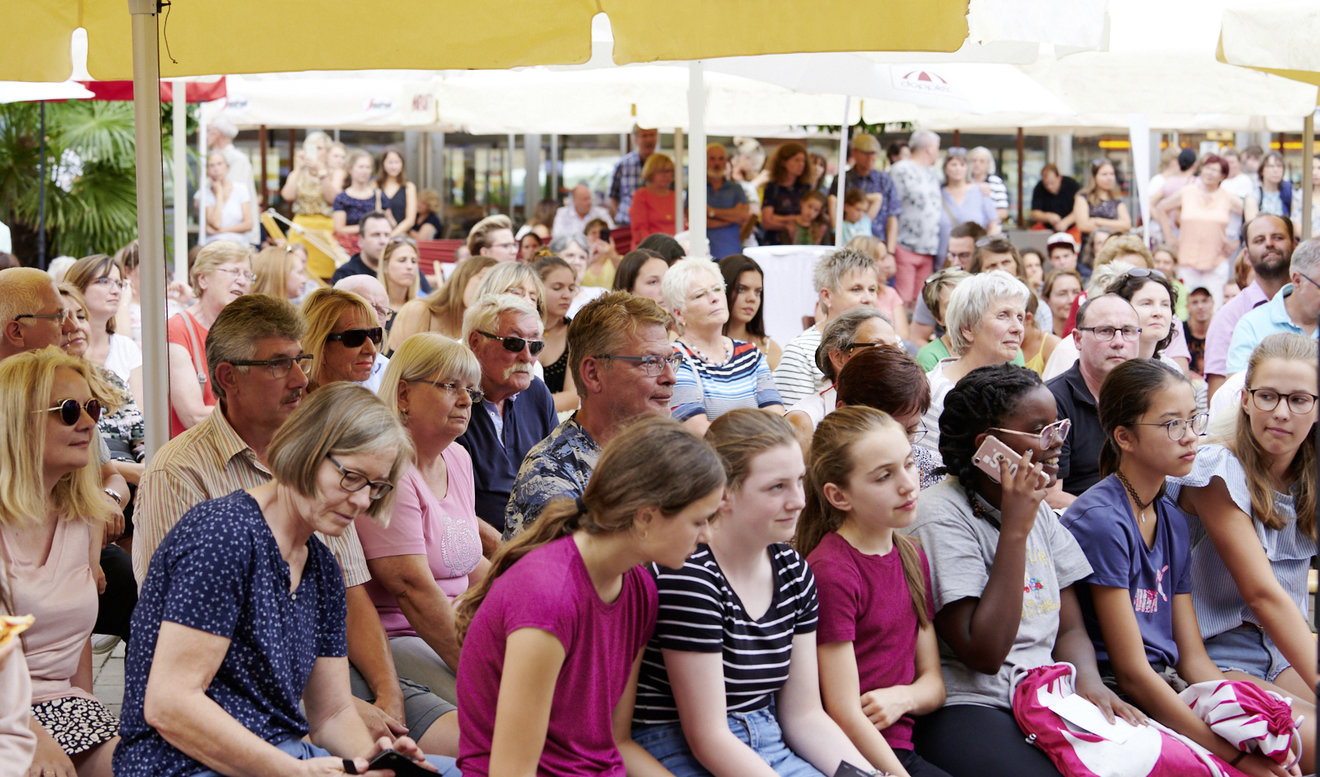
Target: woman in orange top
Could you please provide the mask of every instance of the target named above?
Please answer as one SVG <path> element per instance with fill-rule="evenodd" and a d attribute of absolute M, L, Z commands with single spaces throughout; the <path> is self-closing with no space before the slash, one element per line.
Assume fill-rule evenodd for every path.
<path fill-rule="evenodd" d="M 653 153 L 646 161 L 643 168 L 644 187 L 635 192 L 629 213 L 634 243 L 638 243 L 651 234 L 660 233 L 673 236 L 676 232 L 675 200 L 672 188 L 675 169 L 672 159 L 663 153 Z"/>
<path fill-rule="evenodd" d="M 1218 299 L 1230 275 L 1229 257 L 1237 247 L 1237 241 L 1228 239 L 1227 231 L 1232 215 L 1242 215 L 1247 222 L 1254 217 L 1257 209 L 1254 197 L 1240 198 L 1220 186 L 1228 172 L 1228 163 L 1216 154 L 1209 154 L 1201 163 L 1200 171 L 1190 184 L 1161 201 L 1156 211 L 1164 235 L 1177 237 L 1165 240 L 1178 251 L 1180 260 L 1179 274 L 1189 289 L 1204 285 Z M 1171 213 L 1178 211 L 1179 232 L 1172 232 Z"/>

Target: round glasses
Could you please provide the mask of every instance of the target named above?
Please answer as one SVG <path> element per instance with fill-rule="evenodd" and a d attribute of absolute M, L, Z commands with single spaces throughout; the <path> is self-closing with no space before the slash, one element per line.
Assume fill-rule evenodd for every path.
<path fill-rule="evenodd" d="M 61 401 L 54 406 L 44 409 L 33 411 L 33 415 L 50 412 L 58 412 L 60 420 L 65 426 L 75 426 L 84 410 L 93 422 L 98 422 L 102 411 L 101 405 L 97 399 L 90 399 L 81 405 L 74 399 L 70 398 Z"/>
<path fill-rule="evenodd" d="M 1209 419 L 1209 413 L 1200 413 L 1190 418 L 1181 418 L 1159 423 L 1135 423 L 1136 426 L 1160 426 L 1165 427 L 1170 440 L 1177 441 L 1182 440 L 1189 429 L 1197 436 L 1204 435 L 1208 427 Z"/>
<path fill-rule="evenodd" d="M 1309 413 L 1314 407 L 1318 397 L 1308 392 L 1281 393 L 1272 389 L 1261 388 L 1259 389 L 1245 389 L 1252 397 L 1253 403 L 1259 410 L 1267 412 L 1275 409 L 1281 401 L 1285 401 L 1293 415 L 1304 415 Z"/>
<path fill-rule="evenodd" d="M 1047 449 L 1056 445 L 1062 445 L 1066 438 L 1072 424 L 1070 419 L 1064 418 L 1046 426 L 1037 433 L 995 427 L 991 427 L 989 431 L 1002 432 L 1027 436 L 1036 438 L 1040 448 Z"/>

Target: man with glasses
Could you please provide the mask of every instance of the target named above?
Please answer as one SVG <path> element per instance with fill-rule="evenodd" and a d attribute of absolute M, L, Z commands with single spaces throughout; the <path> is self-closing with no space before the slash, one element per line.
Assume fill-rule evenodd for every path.
<path fill-rule="evenodd" d="M 1290 283 L 1286 284 L 1266 303 L 1244 314 L 1233 331 L 1226 362 L 1227 374 L 1231 375 L 1244 371 L 1252 351 L 1268 335 L 1280 333 L 1298 334 L 1313 338 L 1317 337 L 1317 323 L 1320 317 L 1320 238 L 1313 238 L 1300 244 L 1292 255 L 1289 270 Z"/>
<path fill-rule="evenodd" d="M 75 329 L 72 313 L 66 312 L 55 284 L 50 275 L 38 269 L 18 267 L 0 271 L 0 317 L 3 321 L 3 335 L 0 339 L 0 359 L 49 346 L 61 346 Z"/>
<path fill-rule="evenodd" d="M 631 422 L 647 416 L 668 416 L 680 357 L 668 342 L 667 329 L 673 323 L 669 315 L 650 299 L 623 292 L 610 292 L 585 305 L 574 319 L 568 335 L 569 366 L 580 400 L 580 408 L 527 453 L 515 481 L 505 514 L 504 538 L 511 538 L 528 529 L 549 502 L 559 497 L 576 498 L 582 495 L 606 443 Z"/>
<path fill-rule="evenodd" d="M 393 227 L 390 215 L 383 211 L 371 211 L 360 220 L 359 251 L 332 274 L 331 283 L 335 285 L 344 278 L 356 275 L 377 276 L 380 263 L 386 248 L 393 240 L 412 240 L 403 236 L 392 238 L 391 234 Z M 429 294 L 432 290 L 425 273 L 419 271 L 419 295 Z"/>
<path fill-rule="evenodd" d="M 307 327 L 297 309 L 285 300 L 254 294 L 238 298 L 223 309 L 208 332 L 206 343 L 207 368 L 217 397 L 217 412 L 170 441 L 155 454 L 142 478 L 133 539 L 134 574 L 141 585 L 154 552 L 169 531 L 189 509 L 202 502 L 265 484 L 273 477 L 264 459 L 272 437 L 303 399 L 312 357 L 302 352 L 300 341 Z M 338 537 L 316 535 L 331 549 L 344 575 L 348 606 L 348 648 L 354 692 L 360 701 L 357 710 L 374 738 L 397 735 L 406 719 L 410 735 L 428 752 L 445 752 L 437 748 L 445 736 L 445 726 L 431 726 L 454 708 L 420 687 L 400 684 L 379 618 L 364 586 L 370 576 L 355 528 L 351 525 Z M 449 715 L 447 725 L 456 730 L 456 715 Z"/>
<path fill-rule="evenodd" d="M 1056 509 L 1063 509 L 1089 488 L 1100 480 L 1099 459 L 1106 438 L 1098 418 L 1097 401 L 1103 381 L 1116 366 L 1138 355 L 1140 332 L 1138 315 L 1130 303 L 1116 294 L 1105 294 L 1087 302 L 1078 309 L 1076 327 L 1072 333 L 1079 357 L 1071 368 L 1045 384 L 1056 398 L 1059 419 L 1071 419 L 1071 428 L 1066 435 L 1060 456 L 1057 481 L 1047 494 L 1047 502 Z"/>
<path fill-rule="evenodd" d="M 480 362 L 483 402 L 473 408 L 467 431 L 456 440 L 472 455 L 477 513 L 481 520 L 483 550 L 489 552 L 496 547 L 505 528 L 505 515 L 516 476 L 528 452 L 554 429 L 558 421 L 552 396 L 544 382 L 533 374 L 537 354 L 544 348 L 542 320 L 533 304 L 512 293 L 481 296 L 463 317 L 463 340 Z"/>

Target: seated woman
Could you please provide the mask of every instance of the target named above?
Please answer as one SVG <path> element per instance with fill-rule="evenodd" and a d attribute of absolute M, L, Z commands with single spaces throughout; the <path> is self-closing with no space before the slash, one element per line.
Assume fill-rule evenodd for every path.
<path fill-rule="evenodd" d="M 308 328 L 302 340 L 303 351 L 314 358 L 308 373 L 308 392 L 337 381 L 364 382 L 371 376 L 375 365 L 377 350 L 383 338 L 383 329 L 379 326 L 377 314 L 361 296 L 338 289 L 325 288 L 314 291 L 304 302 L 300 310 Z"/>
<path fill-rule="evenodd" d="M 765 357 L 754 344 L 730 339 L 722 333 L 728 318 L 724 282 L 717 265 L 706 259 L 690 258 L 677 261 L 664 276 L 662 288 L 667 310 L 672 314 L 683 332 L 673 346 L 683 357 L 671 401 L 671 412 L 674 418 L 703 433 L 710 422 L 726 411 L 739 407 L 760 407 L 782 414 L 784 409 Z"/>
<path fill-rule="evenodd" d="M 101 409 L 88 384 L 89 364 L 52 347 L 8 357 L 0 365 L 0 384 L 8 387 L 0 434 L 0 466 L 7 475 L 0 507 L 0 554 L 6 562 L 11 611 L 35 616 L 34 625 L 21 636 L 31 684 L 30 729 L 37 739 L 31 774 L 109 777 L 119 726 L 114 714 L 92 694 L 91 663 L 81 661 L 98 614 L 97 585 L 94 576 L 102 545 L 102 535 L 111 505 L 101 492 L 98 462 L 90 454 Z"/>
<path fill-rule="evenodd" d="M 1193 387 L 1178 370 L 1146 357 L 1120 363 L 1104 380 L 1097 407 L 1106 438 L 1099 462 L 1103 479 L 1071 504 L 1061 520 L 1084 550 L 1093 570 L 1078 590 L 1078 598 L 1104 681 L 1165 725 L 1199 743 L 1219 759 L 1249 774 L 1263 776 L 1283 772 L 1276 763 L 1258 754 L 1249 755 L 1215 733 L 1177 694 L 1190 683 L 1227 680 L 1208 656 L 1199 633 L 1192 597 L 1190 542 L 1186 517 L 1165 495 L 1165 477 L 1184 477 L 1193 469 L 1197 442 L 1208 424 L 1208 415 L 1198 412 Z"/>
<path fill-rule="evenodd" d="M 808 554 L 820 601 L 817 647 L 825 708 L 869 761 L 895 776 L 948 777 L 912 751 L 913 716 L 932 712 L 944 703 L 944 691 L 930 601 L 930 573 L 925 554 L 913 540 L 895 532 L 910 525 L 915 516 L 919 483 L 914 450 L 902 425 L 889 415 L 865 406 L 841 408 L 824 419 L 813 439 L 806 505 L 797 531 L 796 548 Z"/>
<path fill-rule="evenodd" d="M 613 290 L 628 292 L 651 299 L 663 306 L 662 280 L 669 268 L 669 263 L 658 252 L 639 248 L 628 252 L 621 260 L 613 281 Z"/>
<path fill-rule="evenodd" d="M 813 576 L 802 557 L 789 546 L 803 502 L 803 458 L 792 429 L 783 419 L 745 407 L 725 414 L 713 422 L 706 437 L 719 453 L 728 482 L 710 537 L 681 567 L 653 568 L 661 605 L 655 633 L 642 660 L 633 719 L 632 739 L 677 777 L 704 775 L 814 776 L 835 774 L 843 760 L 869 772 L 871 766 L 822 708 L 816 662 L 817 601 Z"/>
<path fill-rule="evenodd" d="M 1052 315 L 1050 332 L 1061 338 L 1068 334 L 1068 320 L 1073 308 L 1073 303 L 1081 293 L 1083 286 L 1081 275 L 1074 269 L 1057 269 L 1051 271 L 1046 277 L 1041 290 L 1041 297 L 1049 307 Z"/>
<path fill-rule="evenodd" d="M 1278 684 L 1294 698 L 1315 706 L 1317 640 L 1308 623 L 1308 571 L 1316 554 L 1316 444 L 1317 350 L 1315 342 L 1300 335 L 1276 334 L 1265 338 L 1250 355 L 1235 432 L 1201 448 L 1191 473 L 1173 481 L 1172 496 L 1190 518 L 1192 545 L 1192 592 L 1201 633 L 1211 659 L 1231 678 Z"/>
<path fill-rule="evenodd" d="M 205 222 L 204 234 L 201 239 L 202 246 L 221 239 L 247 246 L 249 242 L 248 235 L 255 222 L 254 207 L 248 188 L 228 180 L 229 166 L 222 152 L 214 149 L 207 156 L 206 165 L 207 185 L 197 192 L 195 198 Z"/>
<path fill-rule="evenodd" d="M 766 357 L 768 365 L 772 371 L 776 368 L 783 353 L 782 346 L 766 334 L 764 322 L 764 272 L 756 261 L 742 254 L 734 254 L 720 259 L 718 265 L 725 282 L 729 318 L 724 327 L 723 333 L 731 338 L 754 343 Z"/>
<path fill-rule="evenodd" d="M 949 300 L 955 287 L 961 282 L 972 275 L 966 271 L 955 267 L 945 267 L 928 277 L 921 290 L 919 301 L 926 308 L 937 327 L 944 329 L 943 333 L 921 346 L 917 354 L 918 363 L 928 372 L 942 360 L 951 357 L 951 340 L 945 324 L 945 317 Z"/>
<path fill-rule="evenodd" d="M 553 501 L 529 530 L 499 550 L 485 579 L 457 602 L 458 629 L 463 642 L 458 684 L 459 705 L 463 715 L 459 761 L 464 777 L 484 777 L 491 774 L 587 774 L 617 777 L 659 768 L 645 752 L 615 733 L 633 717 L 633 689 L 643 649 L 655 628 L 657 605 L 655 581 L 639 564 L 653 562 L 676 569 L 704 538 L 723 496 L 724 471 L 712 447 L 671 420 L 655 417 L 637 421 L 607 443 L 582 498 Z"/>
<path fill-rule="evenodd" d="M 386 747 L 421 761 L 421 750 L 408 738 L 372 740 L 353 705 L 348 679 L 345 590 L 339 567 L 327 547 L 311 536 L 317 531 L 337 537 L 354 519 L 374 519 L 388 512 L 391 492 L 412 448 L 404 429 L 379 399 L 362 387 L 337 383 L 306 399 L 272 439 L 266 457 L 274 479 L 265 485 L 201 503 L 186 514 L 157 549 L 144 581 L 125 664 L 123 742 L 113 758 L 118 777 L 278 773 L 319 773 L 366 768 L 368 759 Z M 452 760 L 439 761 L 455 774 Z"/>
<path fill-rule="evenodd" d="M 389 299 L 389 307 L 392 312 L 388 321 L 383 322 L 387 333 L 391 330 L 394 319 L 405 304 L 419 297 L 421 278 L 419 264 L 420 260 L 416 241 L 408 237 L 393 237 L 387 244 L 382 254 L 377 272 L 377 278 L 385 288 Z"/>
<path fill-rule="evenodd" d="M 1010 678 L 1015 668 L 1029 669 L 1065 660 L 1076 667 L 1076 691 L 1112 718 L 1115 713 L 1136 724 L 1145 719 L 1138 710 L 1123 702 L 1102 683 L 1073 586 L 1092 572 L 1086 557 L 1043 498 L 1057 476 L 1057 460 L 1066 436 L 1068 420 L 1058 421 L 1055 399 L 1032 370 L 1003 363 L 970 371 L 948 394 L 940 420 L 940 453 L 950 476 L 922 494 L 911 534 L 920 540 L 930 559 L 935 630 L 942 643 L 941 660 L 947 696 L 945 706 L 916 723 L 915 752 L 955 777 L 1057 777 L 1058 771 L 1042 750 L 1027 743 L 1009 708 Z M 1022 458 L 1014 471 L 1004 459 L 994 479 L 972 462 L 975 451 L 992 435 Z"/>
<path fill-rule="evenodd" d="M 816 350 L 816 366 L 820 369 L 829 385 L 824 390 L 809 394 L 787 410 L 786 417 L 795 428 L 804 444 L 804 450 L 810 446 L 811 435 L 823 418 L 837 406 L 837 381 L 841 370 L 853 357 L 862 351 L 880 345 L 899 345 L 899 339 L 887 317 L 880 311 L 869 306 L 857 306 L 839 315 L 824 327 L 820 343 Z"/>
<path fill-rule="evenodd" d="M 672 187 L 675 175 L 674 161 L 664 153 L 653 153 L 647 158 L 642 170 L 644 185 L 637 188 L 634 193 L 629 213 L 634 245 L 653 234 L 675 235 L 676 231 L 675 196 Z"/>
<path fill-rule="evenodd" d="M 356 526 L 372 577 L 366 589 L 379 611 L 400 677 L 424 685 L 447 702 L 456 702 L 455 675 L 459 662 L 459 641 L 454 627 L 453 600 L 468 589 L 470 579 L 480 579 L 485 569 L 478 532 L 471 456 L 453 441 L 466 430 L 473 405 L 480 400 L 480 364 L 463 344 L 435 333 L 421 333 L 404 342 L 392 357 L 381 385 L 380 396 L 395 410 L 413 442 L 414 459 L 404 467 L 388 526 L 358 519 Z"/>
<path fill-rule="evenodd" d="M 287 243 L 282 246 L 269 246 L 261 250 L 252 260 L 252 267 L 256 278 L 252 286 L 252 293 L 261 294 L 289 300 L 297 304 L 307 292 L 308 281 L 306 270 L 308 257 L 306 247 L 301 244 Z M 312 282 L 313 289 L 318 284 Z"/>
<path fill-rule="evenodd" d="M 556 411 L 561 412 L 575 410 L 579 404 L 578 394 L 572 380 L 568 379 L 568 357 L 567 336 L 570 323 L 569 311 L 577 292 L 576 274 L 566 261 L 555 255 L 547 255 L 537 259 L 531 266 L 538 275 L 546 294 L 545 309 L 543 316 L 545 346 L 537 358 L 544 371 L 544 379 L 555 400 Z"/>
<path fill-rule="evenodd" d="M 89 334 L 86 356 L 90 361 L 114 373 L 122 383 L 128 385 L 136 402 L 141 406 L 143 398 L 142 377 L 142 351 L 133 338 L 116 332 L 117 314 L 121 308 L 120 301 L 129 289 L 122 264 L 119 260 L 101 253 L 80 258 L 66 273 L 65 282 L 73 285 L 81 293 L 89 315 Z"/>
<path fill-rule="evenodd" d="M 569 233 L 555 238 L 550 243 L 549 248 L 551 253 L 564 261 L 574 271 L 575 291 L 567 317 L 572 318 L 582 306 L 607 292 L 609 287 L 589 286 L 583 282 L 590 254 L 588 240 L 583 234 Z"/>
<path fill-rule="evenodd" d="M 417 200 L 416 225 L 409 229 L 408 235 L 417 241 L 427 241 L 443 238 L 443 229 L 438 215 L 441 211 L 442 205 L 439 194 L 435 189 L 420 189 L 417 193 Z"/>
<path fill-rule="evenodd" d="M 476 299 L 478 289 L 487 272 L 499 262 L 495 258 L 487 256 L 472 256 L 458 263 L 447 281 L 425 298 L 410 300 L 396 314 L 391 332 L 390 348 L 395 348 L 413 334 L 420 332 L 437 332 L 451 338 L 461 337 L 463 313 Z"/>
<path fill-rule="evenodd" d="M 917 379 L 925 375 L 919 364 L 901 347 L 885 345 L 860 350 L 840 371 L 837 382 L 837 408 L 848 406 L 866 406 L 885 412 L 902 426 L 913 449 L 913 456 L 917 466 L 920 487 L 923 491 L 941 480 L 943 475 L 936 475 L 942 464 L 936 454 L 916 444 L 922 436 L 921 421 L 930 404 L 930 383 Z"/>

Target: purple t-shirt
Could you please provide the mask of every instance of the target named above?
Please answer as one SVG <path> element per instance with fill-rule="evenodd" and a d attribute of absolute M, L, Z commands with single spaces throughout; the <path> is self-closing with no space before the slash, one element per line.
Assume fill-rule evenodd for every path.
<path fill-rule="evenodd" d="M 626 687 L 635 658 L 654 632 L 658 602 L 655 580 L 641 567 L 630 569 L 624 576 L 621 592 L 615 601 L 607 604 L 598 597 L 573 537 L 568 535 L 529 552 L 496 580 L 474 617 L 463 646 L 457 684 L 460 736 L 459 766 L 465 777 L 483 777 L 489 773 L 490 753 L 507 638 L 518 629 L 533 628 L 548 632 L 564 646 L 566 656 L 555 687 L 543 751 L 537 771 L 539 775 L 625 777 L 625 767 L 613 737 L 611 716 Z"/>
<path fill-rule="evenodd" d="M 1128 589 L 1149 662 L 1175 666 L 1179 655 L 1173 632 L 1173 596 L 1191 593 L 1189 528 L 1186 516 L 1167 498 L 1156 500 L 1157 520 L 1155 539 L 1151 547 L 1146 546 L 1122 485 L 1114 475 L 1110 475 L 1082 494 L 1062 516 L 1061 523 L 1073 534 L 1094 570 L 1081 582 L 1100 586 Z M 1089 585 L 1079 585 L 1075 588 L 1098 661 L 1108 661 L 1108 654 L 1096 615 Z"/>
<path fill-rule="evenodd" d="M 468 575 L 480 562 L 482 555 L 475 505 L 475 497 L 471 458 L 461 445 L 452 442 L 441 454 L 447 470 L 448 486 L 444 499 L 437 498 L 414 465 L 409 464 L 400 479 L 388 527 L 382 527 L 366 517 L 355 522 L 365 556 L 368 560 L 401 555 L 424 555 L 436 583 L 451 601 L 468 588 Z M 377 610 L 387 634 L 392 637 L 415 636 L 416 632 L 403 613 L 396 599 L 374 575 L 366 585 L 366 590 Z"/>
<path fill-rule="evenodd" d="M 913 683 L 915 677 L 915 656 L 918 628 L 898 548 L 883 556 L 863 554 L 835 532 L 829 532 L 808 556 L 808 562 L 815 576 L 819 605 L 818 644 L 853 642 L 861 692 Z M 892 749 L 912 750 L 913 717 L 906 715 L 881 732 Z M 927 616 L 933 620 L 930 570 L 924 551 L 918 548 L 927 595 Z"/>

